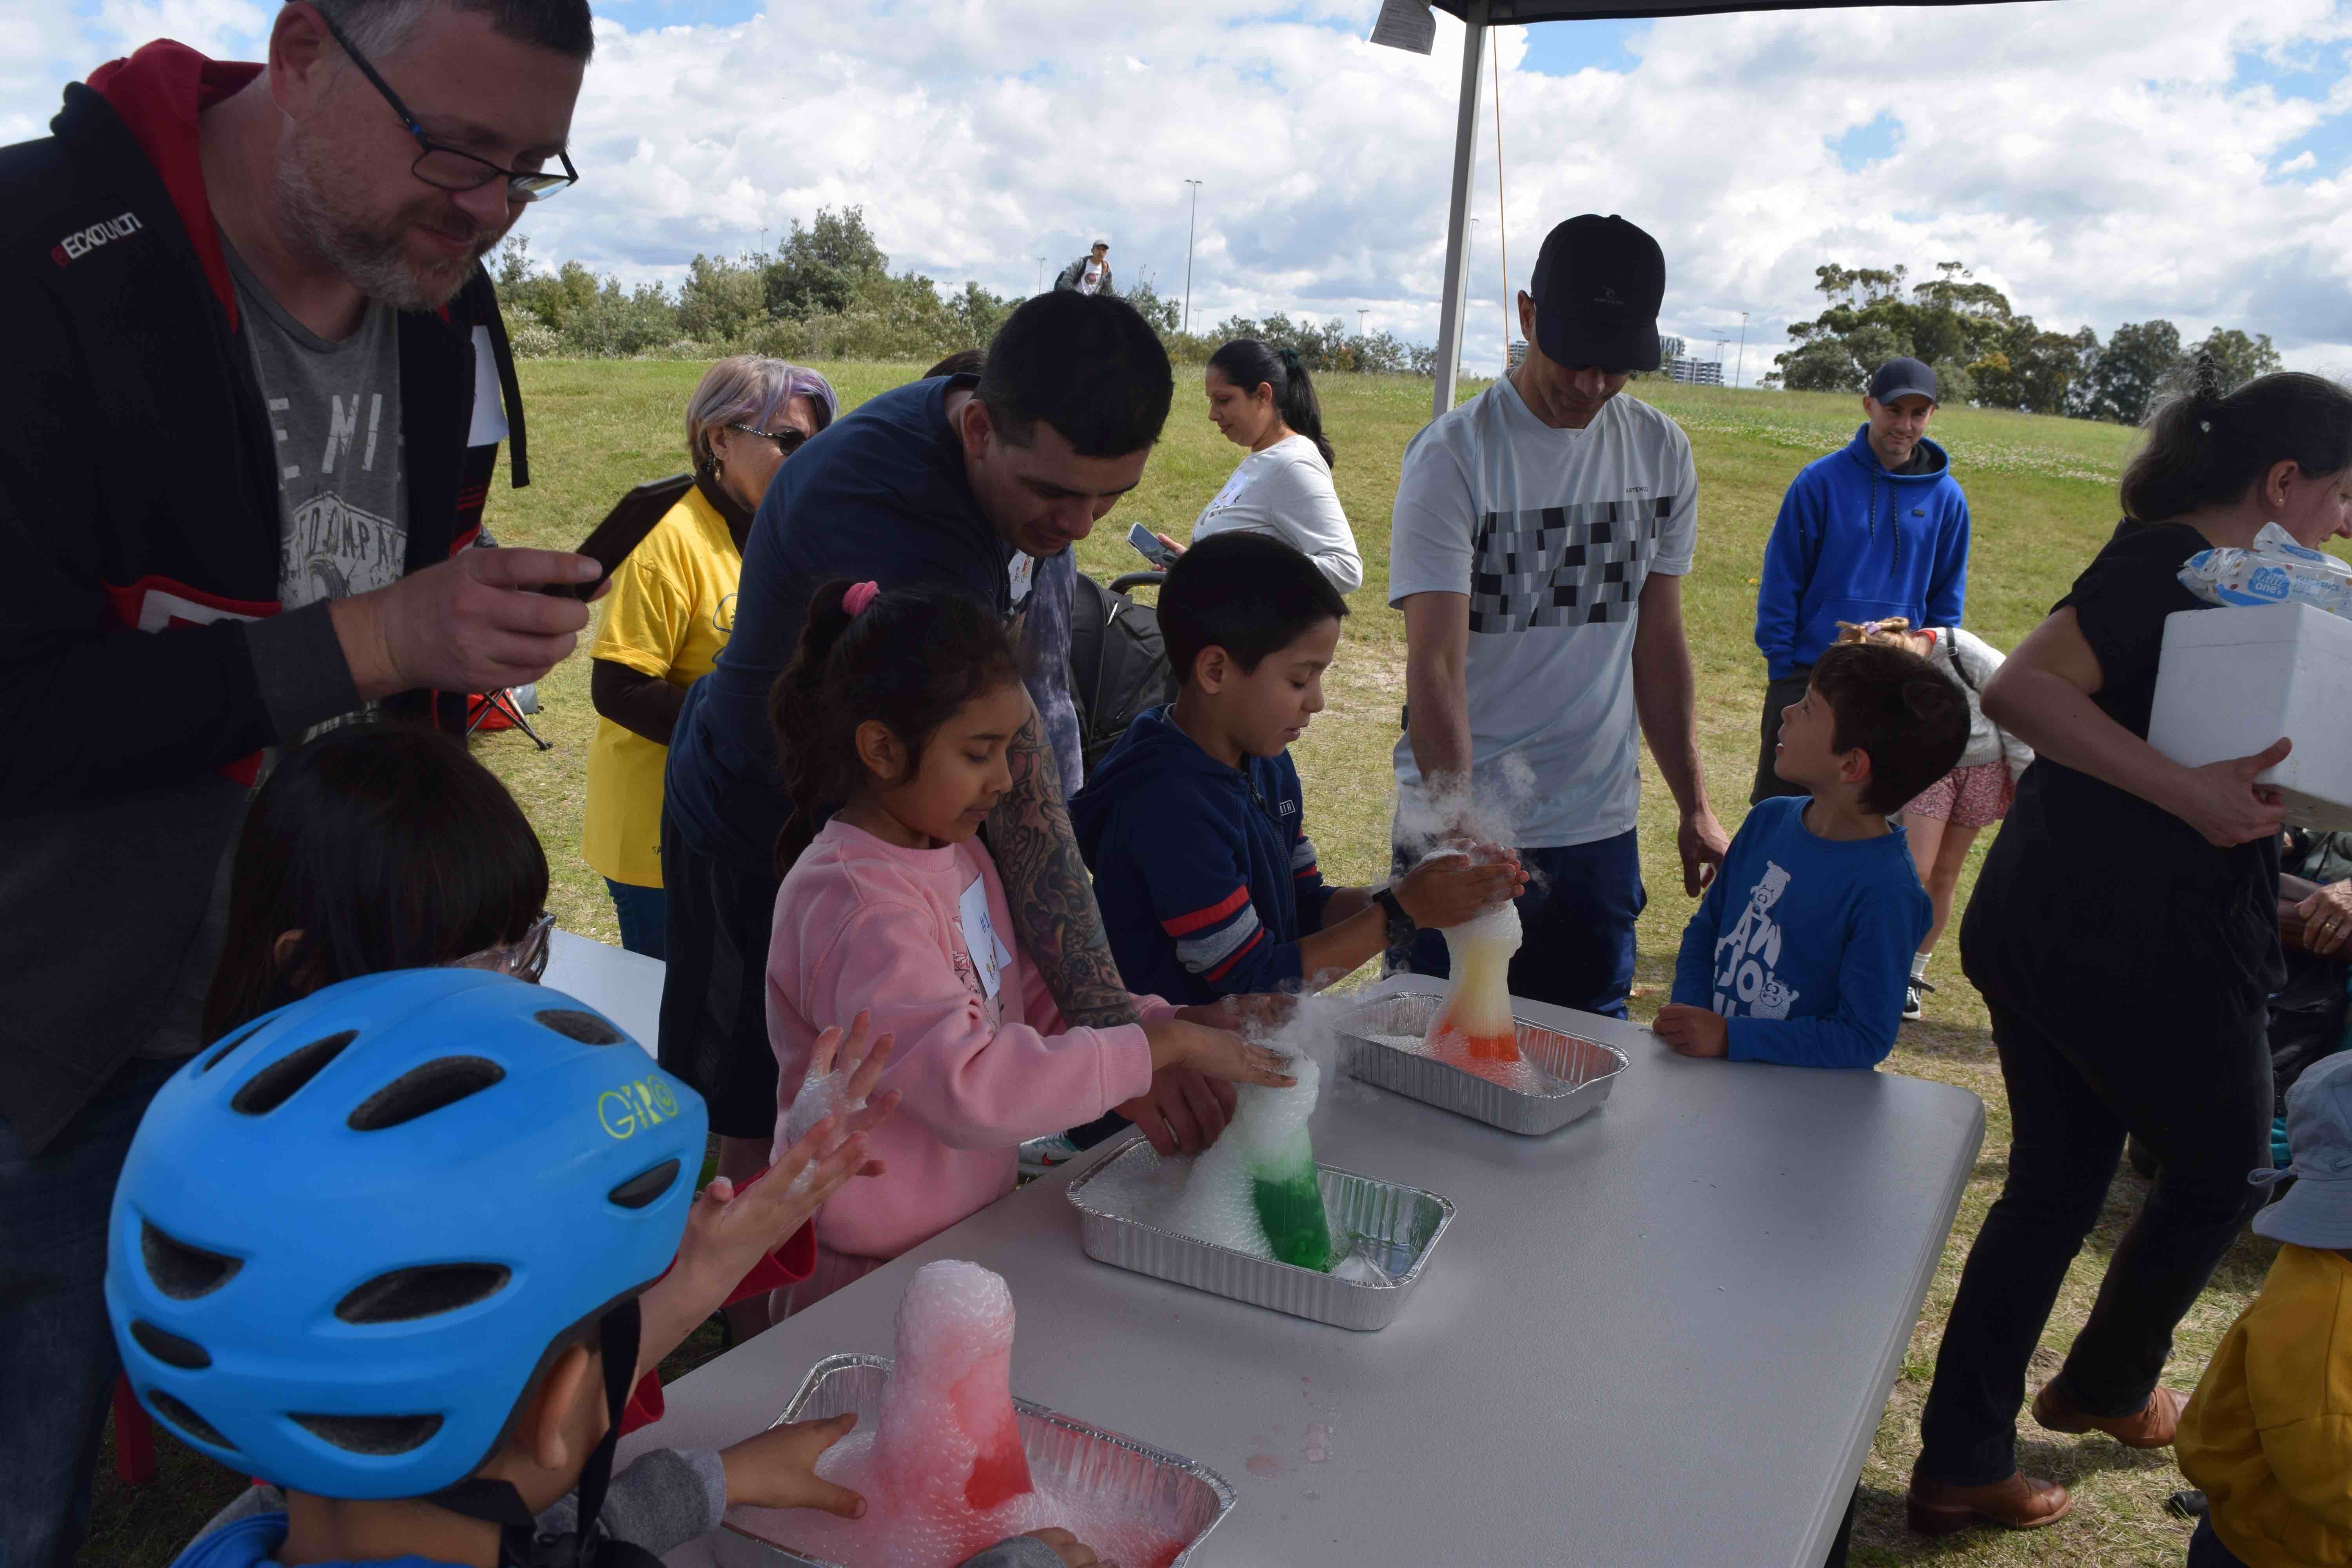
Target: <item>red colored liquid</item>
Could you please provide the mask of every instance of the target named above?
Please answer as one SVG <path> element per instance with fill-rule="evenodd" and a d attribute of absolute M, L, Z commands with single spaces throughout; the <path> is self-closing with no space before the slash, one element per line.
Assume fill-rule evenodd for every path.
<path fill-rule="evenodd" d="M 1033 1491 L 1033 1482 L 1019 1432 L 1016 1414 L 1008 1405 L 996 1430 L 983 1439 L 963 1489 L 966 1500 L 976 1510 L 992 1510 L 1011 1499 Z"/>

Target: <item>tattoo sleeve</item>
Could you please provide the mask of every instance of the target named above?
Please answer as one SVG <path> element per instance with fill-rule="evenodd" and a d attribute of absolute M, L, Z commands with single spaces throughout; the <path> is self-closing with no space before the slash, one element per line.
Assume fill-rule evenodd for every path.
<path fill-rule="evenodd" d="M 1007 750 L 1012 786 L 989 818 L 989 842 L 1004 886 L 1017 937 L 1041 972 L 1066 1022 L 1076 1026 L 1102 1027 L 1136 1022 L 1135 1006 L 1112 958 L 1087 869 L 1078 851 L 1057 773 L 1045 744 L 1042 722 L 1033 709 Z"/>

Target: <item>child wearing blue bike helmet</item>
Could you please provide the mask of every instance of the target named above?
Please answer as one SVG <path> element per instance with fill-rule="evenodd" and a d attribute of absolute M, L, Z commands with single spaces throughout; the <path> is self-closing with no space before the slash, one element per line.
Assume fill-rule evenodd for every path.
<path fill-rule="evenodd" d="M 527 819 L 499 780 L 449 736 L 394 723 L 341 727 L 288 752 L 254 799 L 233 857 L 223 953 L 206 1008 L 206 1038 L 220 1039 L 265 1013 L 341 981 L 394 970 L 461 965 L 536 981 L 545 967 L 551 928 L 548 863 Z M 660 1416 L 660 1384 L 650 1370 L 722 1303 L 741 1300 L 762 1309 L 769 1291 L 809 1277 L 816 1255 L 809 1216 L 867 1162 L 861 1134 L 890 1110 L 895 1095 L 875 1095 L 865 1110 L 782 1152 L 769 1178 L 751 1183 L 713 1182 L 693 1209 L 677 1266 L 643 1300 L 644 1373 L 623 1432 Z M 857 1024 L 826 1037 L 853 1100 L 864 1100 L 891 1050 Z M 740 1328 L 764 1327 L 764 1311 Z"/>
<path fill-rule="evenodd" d="M 180 1568 L 239 1568 L 400 1562 L 407 1568 L 567 1564 L 646 1568 L 659 1552 L 709 1529 L 730 1502 L 862 1514 L 862 1499 L 815 1476 L 814 1460 L 856 1418 L 778 1428 L 719 1453 L 648 1453 L 617 1478 L 610 1473 L 618 1420 L 637 1354 L 639 1295 L 671 1264 L 688 1216 L 707 1127 L 700 1098 L 660 1070 L 608 1020 L 560 994 L 480 971 L 444 967 L 341 982 L 278 1011 L 195 1057 L 159 1091 L 132 1144 L 111 1208 L 106 1300 L 131 1385 L 152 1415 L 199 1451 L 277 1485 L 247 1493 L 180 1555 Z"/>

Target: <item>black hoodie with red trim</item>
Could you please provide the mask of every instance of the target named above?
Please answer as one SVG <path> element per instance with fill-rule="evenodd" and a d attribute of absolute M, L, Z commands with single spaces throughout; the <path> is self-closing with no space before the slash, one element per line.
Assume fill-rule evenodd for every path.
<path fill-rule="evenodd" d="M 0 394 L 0 1109 L 27 1150 L 47 1142 L 131 1058 L 194 1049 L 196 1016 L 218 945 L 219 883 L 257 752 L 360 705 L 324 603 L 279 614 L 277 593 L 281 526 L 273 437 L 200 173 L 197 114 L 252 81 L 260 66 L 211 61 L 173 42 L 156 42 L 68 87 L 51 137 L 0 150 L 0 273 L 16 301 Z M 494 294 L 481 272 L 444 312 L 404 312 L 398 325 L 408 571 L 443 560 L 475 535 L 496 446 L 471 447 L 477 325 L 503 351 Z"/>

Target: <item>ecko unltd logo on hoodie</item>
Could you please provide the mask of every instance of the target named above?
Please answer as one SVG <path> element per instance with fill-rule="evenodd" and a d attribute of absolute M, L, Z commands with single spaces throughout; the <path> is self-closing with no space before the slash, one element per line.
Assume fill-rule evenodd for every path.
<path fill-rule="evenodd" d="M 106 219 L 64 237 L 52 247 L 53 262 L 61 267 L 96 248 L 141 231 L 144 226 L 134 213 L 126 211 L 115 217 Z"/>

